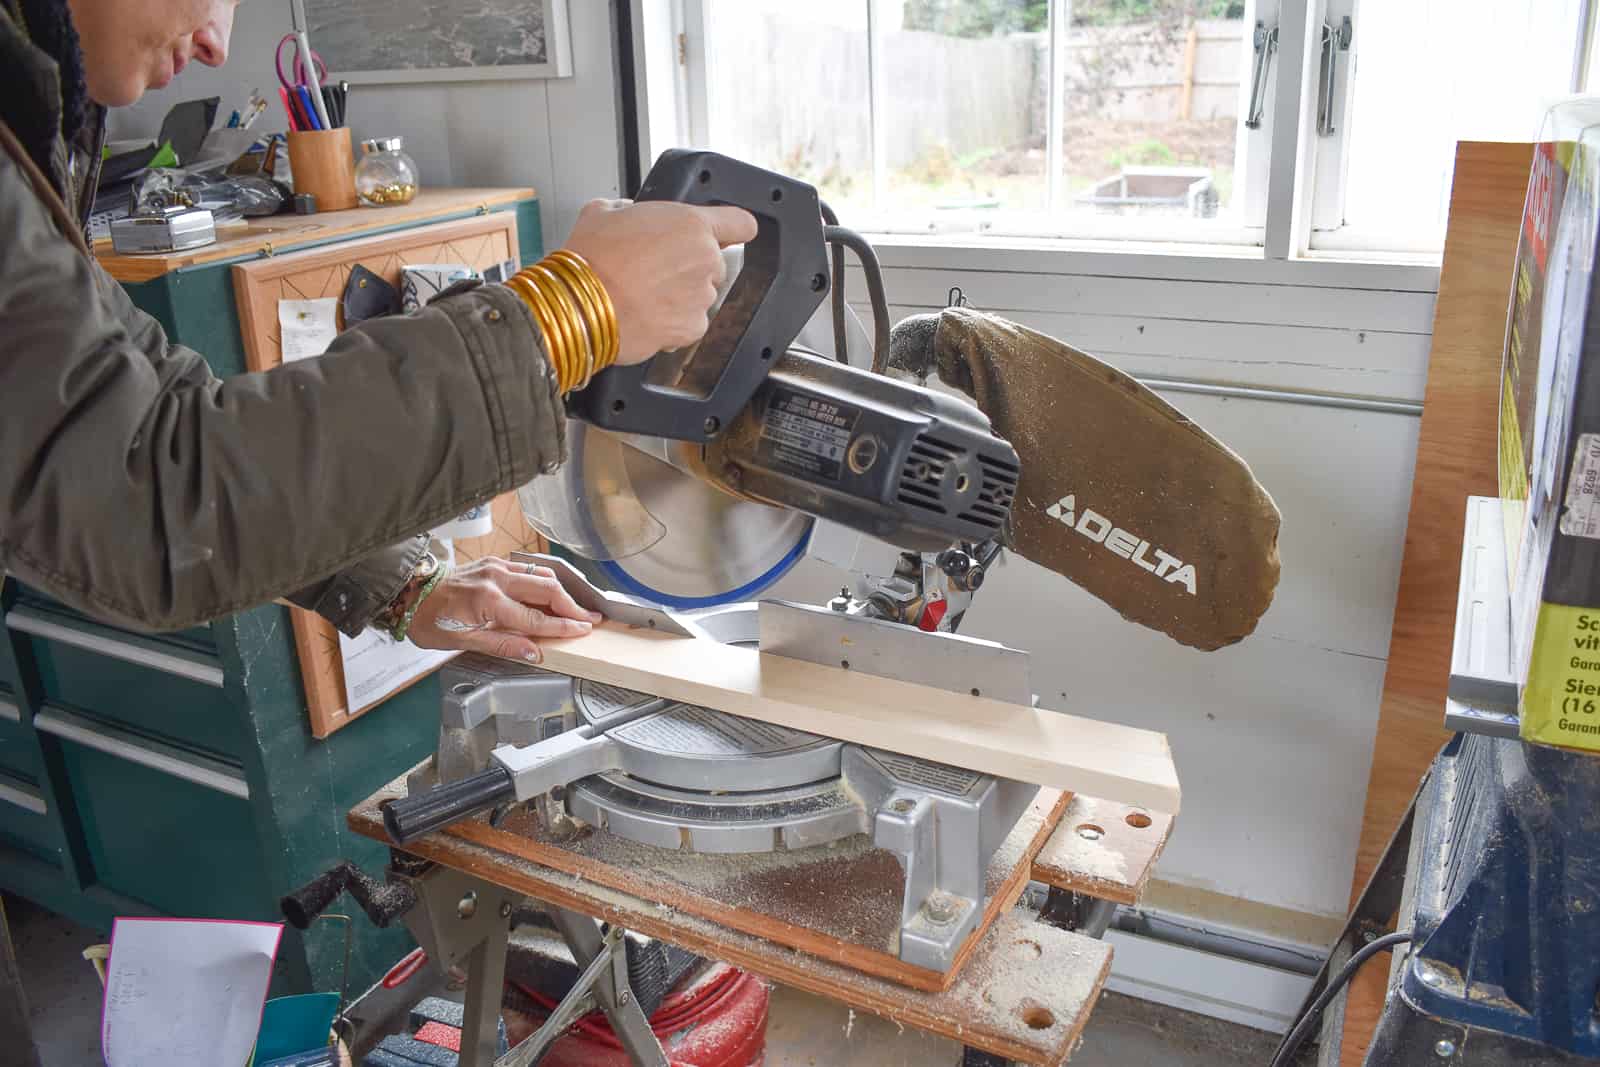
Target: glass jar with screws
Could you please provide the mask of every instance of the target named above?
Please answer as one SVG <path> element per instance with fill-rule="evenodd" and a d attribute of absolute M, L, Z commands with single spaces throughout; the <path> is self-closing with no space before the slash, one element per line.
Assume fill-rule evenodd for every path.
<path fill-rule="evenodd" d="M 361 144 L 363 154 L 355 169 L 355 180 L 357 195 L 362 203 L 369 206 L 393 206 L 408 203 L 414 198 L 418 187 L 417 169 L 415 163 L 403 150 L 402 137 L 365 140 Z"/>

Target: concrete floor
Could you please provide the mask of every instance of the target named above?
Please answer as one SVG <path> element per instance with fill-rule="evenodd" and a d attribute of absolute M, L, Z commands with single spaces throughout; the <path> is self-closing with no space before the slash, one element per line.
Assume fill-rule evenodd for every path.
<path fill-rule="evenodd" d="M 99 1051 L 100 987 L 93 970 L 79 955 L 84 947 L 105 940 L 104 936 L 9 896 L 5 902 L 43 1067 L 84 1067 L 102 1062 Z M 1266 1062 L 1278 1040 L 1272 1035 L 1107 992 L 1101 999 L 1088 1025 L 1072 1067 L 1232 1067 Z M 783 987 L 773 990 L 766 1067 L 959 1067 L 961 1049 L 954 1043 L 859 1012 L 853 1015 L 839 1004 Z"/>

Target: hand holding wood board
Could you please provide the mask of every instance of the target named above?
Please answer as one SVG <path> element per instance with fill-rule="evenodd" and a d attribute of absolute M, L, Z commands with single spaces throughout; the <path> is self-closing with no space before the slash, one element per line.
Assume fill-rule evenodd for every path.
<path fill-rule="evenodd" d="M 778 656 L 749 649 L 606 622 L 585 637 L 541 642 L 547 669 L 856 743 L 981 772 L 1177 814 L 1181 794 L 1170 750 L 1164 734 Z"/>

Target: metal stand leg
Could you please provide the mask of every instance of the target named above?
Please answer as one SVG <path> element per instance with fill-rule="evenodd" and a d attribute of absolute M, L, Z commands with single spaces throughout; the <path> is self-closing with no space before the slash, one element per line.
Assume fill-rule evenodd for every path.
<path fill-rule="evenodd" d="M 671 1067 L 629 985 L 624 931 L 617 927 L 603 929 L 596 920 L 576 912 L 552 906 L 546 909 L 583 972 L 542 1026 L 499 1061 L 494 1067 L 529 1067 L 577 1020 L 597 1007 L 605 1013 L 620 1044 L 638 1067 Z"/>
<path fill-rule="evenodd" d="M 501 1005 L 503 995 L 509 932 L 509 923 L 505 920 L 471 950 L 466 959 L 467 983 L 458 1067 L 493 1067 L 498 1052 Z"/>

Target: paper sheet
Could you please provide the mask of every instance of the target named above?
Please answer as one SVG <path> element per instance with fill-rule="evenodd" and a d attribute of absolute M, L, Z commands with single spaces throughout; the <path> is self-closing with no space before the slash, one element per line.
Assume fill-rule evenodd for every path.
<path fill-rule="evenodd" d="M 337 335 L 337 316 L 338 302 L 335 297 L 304 300 L 279 300 L 278 313 L 282 359 L 286 362 L 322 355 Z"/>
<path fill-rule="evenodd" d="M 152 1064 L 215 1065 L 219 1067 L 243 1067 L 255 1045 L 282 924 L 204 920 L 117 918 L 114 922 L 103 1012 L 102 1046 L 107 1067 L 145 1067 Z"/>
<path fill-rule="evenodd" d="M 455 652 L 421 649 L 408 641 L 398 642 L 369 627 L 354 639 L 340 633 L 340 642 L 344 663 L 346 706 L 350 713 L 354 713 L 402 688 L 409 682 L 435 668 L 453 656 Z"/>

